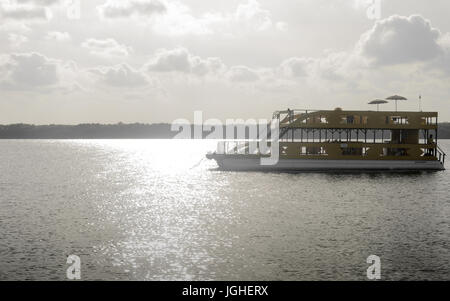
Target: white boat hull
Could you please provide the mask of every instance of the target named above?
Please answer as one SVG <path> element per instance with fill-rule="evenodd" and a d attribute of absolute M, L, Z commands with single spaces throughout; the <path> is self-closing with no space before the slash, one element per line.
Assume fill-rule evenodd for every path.
<path fill-rule="evenodd" d="M 445 170 L 443 164 L 439 161 L 424 161 L 402 160 L 326 160 L 304 159 L 280 159 L 276 165 L 266 166 L 260 164 L 260 158 L 240 158 L 229 156 L 219 156 L 211 157 L 216 160 L 221 169 L 232 170 L 253 170 L 276 171 L 363 171 L 407 171 L 430 170 Z"/>

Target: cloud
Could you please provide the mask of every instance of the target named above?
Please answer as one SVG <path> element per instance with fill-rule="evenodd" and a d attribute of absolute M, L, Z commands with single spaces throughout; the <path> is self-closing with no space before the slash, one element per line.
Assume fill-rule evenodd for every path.
<path fill-rule="evenodd" d="M 165 4 L 158 0 L 119 0 L 121 1 L 114 0 L 110 0 L 102 5 L 97 7 L 100 13 L 103 18 L 108 18 L 113 19 L 117 18 L 138 17 L 142 17 L 146 18 L 166 12 L 166 8 Z"/>
<path fill-rule="evenodd" d="M 293 57 L 283 61 L 280 66 L 281 71 L 285 76 L 292 77 L 305 77 L 309 75 L 312 67 L 312 65 L 316 63 L 316 60 L 312 58 L 294 57 Z"/>
<path fill-rule="evenodd" d="M 173 72 L 190 73 L 198 75 L 205 75 L 209 73 L 213 73 L 221 70 L 224 66 L 221 60 L 218 58 L 211 57 L 204 59 L 198 56 L 192 54 L 185 48 L 179 47 L 171 50 L 163 49 L 158 50 L 154 56 L 146 65 L 147 70 L 155 72 Z"/>
<path fill-rule="evenodd" d="M 441 36 L 439 40 L 439 44 L 445 49 L 450 49 L 450 33 L 446 33 Z"/>
<path fill-rule="evenodd" d="M 66 32 L 52 31 L 51 31 L 47 33 L 45 37 L 46 40 L 58 41 L 62 42 L 65 41 L 69 41 L 71 38 L 70 34 Z"/>
<path fill-rule="evenodd" d="M 102 17 L 107 19 L 118 18 L 137 18 L 143 23 L 151 27 L 156 33 L 164 35 L 181 35 L 192 34 L 197 35 L 214 34 L 218 33 L 223 34 L 241 34 L 249 32 L 259 32 L 269 30 L 287 31 L 288 27 L 287 22 L 274 22 L 271 14 L 269 10 L 262 8 L 261 4 L 255 0 L 249 0 L 245 3 L 239 4 L 235 11 L 223 13 L 221 12 L 211 11 L 204 13 L 199 16 L 194 15 L 190 7 L 181 1 L 164 1 L 154 0 L 138 1 L 134 0 L 112 1 L 111 0 L 98 7 L 98 11 Z"/>
<path fill-rule="evenodd" d="M 316 83 L 324 80 L 333 81 L 339 81 L 347 79 L 358 70 L 365 67 L 364 61 L 362 60 L 351 52 L 336 52 L 330 51 L 325 53 L 320 57 L 315 58 L 305 57 L 294 57 L 284 60 L 275 72 L 285 78 L 308 80 L 311 83 Z"/>
<path fill-rule="evenodd" d="M 82 47 L 88 49 L 90 52 L 92 54 L 105 57 L 127 57 L 132 50 L 131 47 L 126 46 L 122 44 L 120 44 L 115 40 L 110 38 L 108 39 L 96 39 L 90 38 L 82 43 Z"/>
<path fill-rule="evenodd" d="M 30 4 L 38 6 L 50 6 L 54 4 L 60 3 L 63 1 L 61 0 L 16 0 L 17 3 L 22 4 Z"/>
<path fill-rule="evenodd" d="M 390 67 L 402 65 L 398 70 L 415 70 L 417 64 L 422 64 L 424 70 L 440 70 L 450 73 L 450 38 L 448 34 L 444 35 L 437 29 L 432 27 L 431 23 L 421 16 L 415 15 L 407 17 L 395 15 L 376 22 L 372 28 L 363 34 L 350 51 L 327 51 L 321 56 L 315 58 L 305 57 L 294 57 L 284 60 L 278 69 L 278 74 L 288 78 L 302 78 L 311 81 L 329 80 L 334 81 L 359 81 L 361 76 L 376 73 Z"/>
<path fill-rule="evenodd" d="M 178 47 L 173 49 L 161 49 L 157 51 L 147 64 L 145 64 L 144 69 L 150 72 L 166 73 L 173 72 L 187 74 L 198 77 L 208 76 L 208 78 L 218 81 L 228 81 L 236 83 L 251 83 L 273 75 L 272 70 L 268 69 L 256 70 L 243 65 L 227 67 L 221 59 L 216 57 L 210 57 L 204 58 L 191 54 L 188 49 L 182 47 Z"/>
<path fill-rule="evenodd" d="M 68 67 L 63 65 L 61 61 L 50 59 L 45 56 L 38 53 L 22 53 L 16 54 L 3 55 L 0 60 L 0 86 L 7 89 L 18 90 L 24 90 L 56 86 L 61 83 L 60 78 L 62 70 Z"/>
<path fill-rule="evenodd" d="M 249 83 L 273 76 L 273 73 L 271 69 L 260 69 L 256 70 L 243 65 L 233 66 L 229 67 L 225 65 L 221 59 L 216 57 L 210 57 L 204 58 L 192 54 L 188 49 L 182 47 L 178 47 L 173 49 L 161 49 L 157 51 L 147 64 L 145 64 L 144 69 L 150 72 L 156 72 L 163 73 L 174 72 L 186 74 L 199 77 L 209 76 L 209 78 L 218 81 L 222 81 L 224 80 L 236 83 Z"/>
<path fill-rule="evenodd" d="M 282 31 L 287 31 L 289 27 L 288 24 L 288 23 L 280 21 L 281 22 L 277 22 L 275 25 L 277 30 Z"/>
<path fill-rule="evenodd" d="M 30 31 L 31 33 L 31 28 L 27 24 L 16 22 L 7 22 L 2 24 L 0 21 L 0 32 L 9 33 L 24 34 L 28 34 Z"/>
<path fill-rule="evenodd" d="M 59 60 L 49 58 L 39 53 L 16 53 L 0 55 L 0 88 L 4 90 L 19 91 L 56 92 L 66 93 L 87 91 L 83 87 L 88 87 L 95 90 L 103 86 L 122 88 L 134 88 L 147 87 L 153 83 L 143 69 L 135 69 L 126 64 L 122 64 L 113 66 L 106 66 L 80 70 L 77 66 L 75 62 L 71 61 L 66 62 Z"/>
<path fill-rule="evenodd" d="M 254 0 L 249 0 L 247 3 L 239 5 L 234 15 L 232 16 L 230 21 L 236 23 L 236 25 L 243 29 L 261 31 L 271 28 L 274 25 L 272 21 L 271 13 L 267 10 L 262 8 L 258 1 Z"/>
<path fill-rule="evenodd" d="M 227 71 L 226 76 L 230 81 L 235 82 L 253 82 L 259 80 L 260 78 L 257 71 L 253 70 L 248 67 L 244 66 L 233 66 Z"/>
<path fill-rule="evenodd" d="M 57 4 L 63 4 L 65 0 L 0 0 L 0 25 L 5 24 L 14 23 L 18 23 L 45 22 L 49 21 L 53 16 L 52 12 L 50 7 Z"/>
<path fill-rule="evenodd" d="M 8 40 L 10 44 L 11 47 L 16 48 L 20 47 L 22 44 L 26 43 L 29 39 L 25 36 L 19 34 L 11 33 L 9 34 L 8 35 Z"/>
<path fill-rule="evenodd" d="M 39 6 L 20 5 L 14 4 L 0 4 L 0 15 L 4 20 L 27 21 L 48 21 L 51 17 L 51 12 L 47 8 Z"/>
<path fill-rule="evenodd" d="M 362 55 L 370 59 L 374 65 L 388 65 L 408 63 L 430 60 L 437 57 L 441 53 L 442 49 L 438 42 L 441 35 L 440 31 L 432 27 L 430 22 L 419 15 L 415 15 L 408 17 L 395 15 L 377 22 L 373 28 L 362 36 L 359 45 Z"/>
<path fill-rule="evenodd" d="M 149 81 L 145 73 L 134 69 L 126 64 L 121 64 L 116 66 L 110 67 L 100 67 L 93 69 L 87 70 L 91 73 L 98 77 L 98 81 L 109 86 L 118 87 L 139 87 L 148 85 Z"/>

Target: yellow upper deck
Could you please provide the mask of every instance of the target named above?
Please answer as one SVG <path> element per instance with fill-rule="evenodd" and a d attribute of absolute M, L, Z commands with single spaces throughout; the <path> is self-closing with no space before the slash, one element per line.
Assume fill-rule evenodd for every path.
<path fill-rule="evenodd" d="M 374 111 L 345 111 L 337 109 L 335 110 L 323 110 L 313 111 L 301 110 L 279 111 L 274 113 L 274 117 L 279 118 L 281 128 L 306 128 L 325 129 L 329 128 L 356 129 L 426 129 L 430 130 L 437 129 L 438 112 L 412 112 Z"/>

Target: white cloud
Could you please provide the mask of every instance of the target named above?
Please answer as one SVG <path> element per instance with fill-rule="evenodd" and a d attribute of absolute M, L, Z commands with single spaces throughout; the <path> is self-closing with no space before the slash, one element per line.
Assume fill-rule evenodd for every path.
<path fill-rule="evenodd" d="M 245 83 L 246 82 L 253 82 L 259 80 L 260 78 L 257 71 L 253 70 L 250 68 L 246 66 L 233 66 L 227 71 L 226 75 L 229 80 L 233 82 Z"/>
<path fill-rule="evenodd" d="M 0 59 L 0 85 L 2 88 L 14 90 L 27 90 L 39 88 L 47 88 L 51 87 L 55 88 L 61 84 L 61 74 L 65 72 L 65 69 L 71 69 L 73 66 L 63 64 L 61 61 L 52 59 L 38 53 L 19 53 L 17 54 L 2 55 Z"/>
<path fill-rule="evenodd" d="M 27 24 L 16 22 L 7 22 L 3 24 L 2 25 L 0 21 L 0 32 L 11 33 L 22 34 L 22 35 L 30 32 L 31 30 L 31 28 Z"/>
<path fill-rule="evenodd" d="M 237 26 L 243 29 L 261 31 L 271 28 L 273 25 L 271 13 L 267 10 L 262 8 L 257 0 L 249 0 L 247 3 L 239 5 L 234 15 L 230 18 L 232 22 L 235 22 Z"/>
<path fill-rule="evenodd" d="M 65 41 L 69 41 L 71 38 L 70 34 L 66 32 L 52 31 L 51 31 L 47 33 L 45 37 L 46 40 L 58 41 L 62 42 Z"/>
<path fill-rule="evenodd" d="M 281 70 L 284 75 L 290 77 L 305 77 L 309 75 L 312 67 L 312 65 L 316 63 L 316 60 L 311 58 L 296 57 L 292 57 L 283 61 L 281 64 Z"/>
<path fill-rule="evenodd" d="M 432 27 L 430 22 L 422 17 L 417 15 L 406 17 L 396 15 L 376 22 L 372 29 L 364 33 L 351 51 L 344 52 L 329 51 L 317 58 L 301 57 L 289 58 L 281 63 L 279 70 L 283 76 L 293 78 L 306 78 L 311 82 L 312 80 L 351 81 L 358 82 L 363 74 L 382 72 L 384 67 L 402 65 L 403 70 L 415 70 L 417 64 L 422 64 L 424 71 L 441 70 L 450 73 L 450 38 L 446 35 L 442 35 L 438 29 Z"/>
<path fill-rule="evenodd" d="M 227 67 L 220 58 L 212 57 L 203 58 L 192 54 L 188 49 L 182 47 L 178 47 L 173 49 L 162 49 L 158 50 L 149 62 L 145 65 L 144 69 L 153 72 L 174 72 L 193 75 L 193 76 L 202 77 L 208 75 L 211 79 L 215 79 L 217 81 L 222 81 L 224 80 L 236 83 L 248 83 L 257 81 L 274 75 L 271 69 L 264 69 L 256 70 L 243 65 Z"/>
<path fill-rule="evenodd" d="M 128 56 L 132 49 L 132 48 L 125 45 L 119 43 L 115 40 L 110 38 L 108 39 L 98 39 L 90 38 L 82 43 L 82 47 L 88 49 L 90 52 L 92 54 L 105 57 L 123 57 Z"/>
<path fill-rule="evenodd" d="M 307 80 L 309 84 L 316 86 L 322 84 L 322 81 L 333 81 L 335 82 L 351 78 L 354 73 L 366 67 L 363 60 L 351 52 L 336 52 L 330 51 L 325 53 L 320 57 L 316 58 L 302 57 L 293 57 L 285 60 L 281 63 L 277 73 L 286 78 Z"/>
<path fill-rule="evenodd" d="M 46 8 L 41 6 L 25 5 L 20 5 L 13 3 L 3 4 L 5 3 L 0 3 L 0 15 L 4 20 L 27 21 L 48 21 L 51 17 L 51 12 Z"/>
<path fill-rule="evenodd" d="M 10 44 L 11 47 L 15 48 L 19 48 L 22 44 L 26 43 L 29 39 L 25 36 L 19 34 L 11 33 L 9 34 L 8 35 L 8 40 Z"/>
<path fill-rule="evenodd" d="M 0 0 L 0 26 L 18 23 L 23 25 L 34 22 L 47 22 L 52 19 L 53 15 L 51 7 L 57 4 L 63 4 L 65 0 Z"/>
<path fill-rule="evenodd" d="M 198 75 L 205 75 L 209 73 L 213 73 L 221 70 L 224 66 L 221 60 L 217 58 L 211 57 L 204 59 L 198 56 L 192 54 L 185 48 L 179 47 L 171 50 L 163 49 L 158 50 L 154 56 L 146 65 L 146 70 L 157 72 L 171 72 L 192 73 Z"/>
<path fill-rule="evenodd" d="M 362 36 L 359 46 L 363 55 L 372 60 L 373 64 L 383 65 L 387 65 L 407 63 L 430 60 L 436 57 L 441 52 L 441 48 L 438 43 L 441 33 L 437 29 L 432 27 L 430 22 L 421 16 L 417 15 L 406 17 L 395 15 L 386 19 L 378 21 L 372 29 Z"/>
<path fill-rule="evenodd" d="M 366 9 L 370 6 L 374 5 L 375 0 L 358 0 L 348 1 L 344 0 L 344 2 L 346 2 L 351 5 L 352 5 L 354 9 Z M 342 3 L 342 0 L 341 1 Z"/>
<path fill-rule="evenodd" d="M 366 18 L 364 5 L 359 12 L 339 5 L 345 1 L 311 0 L 281 2 L 255 1 L 200 1 L 160 0 L 166 9 L 158 11 L 149 6 L 147 10 L 134 10 L 133 5 L 138 2 L 122 0 L 106 9 L 110 1 L 102 0 L 83 2 L 81 21 L 67 20 L 65 10 L 54 2 L 23 0 L 19 5 L 54 9 L 55 18 L 50 22 L 36 26 L 25 18 L 0 21 L 0 52 L 40 52 L 45 59 L 35 68 L 27 67 L 29 76 L 37 79 L 33 81 L 15 76 L 25 63 L 25 58 L 12 59 L 6 54 L 0 64 L 1 98 L 9 105 L 15 103 L 13 99 L 39 99 L 57 102 L 59 98 L 42 93 L 29 94 L 31 89 L 38 91 L 53 91 L 66 83 L 79 83 L 88 93 L 83 97 L 63 98 L 75 109 L 67 113 L 69 120 L 84 118 L 79 102 L 85 102 L 92 114 L 90 118 L 122 118 L 124 112 L 129 112 L 129 121 L 139 119 L 138 114 L 147 110 L 137 103 L 135 108 L 130 108 L 125 95 L 137 94 L 144 95 L 156 116 L 148 119 L 171 120 L 164 108 L 170 105 L 178 106 L 180 114 L 188 114 L 193 107 L 201 107 L 220 117 L 234 114 L 234 105 L 242 105 L 241 114 L 266 114 L 281 99 L 287 102 L 293 97 L 305 101 L 304 106 L 331 107 L 338 105 L 359 107 L 358 98 L 379 97 L 411 90 L 413 94 L 418 90 L 425 95 L 433 93 L 443 95 L 439 99 L 448 99 L 448 83 L 450 72 L 450 35 L 440 33 L 436 36 L 435 24 L 447 32 L 450 24 L 430 10 L 422 12 L 433 20 L 433 26 L 410 17 L 397 17 L 401 27 L 388 18 L 377 23 Z M 118 108 L 116 117 L 101 109 L 95 112 L 90 105 L 106 102 Z M 412 4 L 409 10 L 396 9 L 400 6 L 386 6 L 383 12 L 394 11 L 405 12 L 422 11 Z M 78 71 L 65 66 L 70 58 L 75 60 L 84 68 Z M 155 89 L 154 82 L 160 83 L 163 92 L 156 97 L 148 97 Z M 416 37 L 418 42 L 410 48 L 401 44 L 415 42 L 403 39 L 403 35 Z M 104 18 L 99 20 L 96 6 L 104 3 Z M 56 80 L 51 81 L 51 66 L 55 66 Z M 399 55 L 390 55 L 397 49 L 402 49 Z M 63 44 L 52 41 L 67 41 L 71 38 L 72 42 Z M 20 113 L 13 118 L 22 119 Z M 62 116 L 63 111 L 53 115 Z"/>
<path fill-rule="evenodd" d="M 100 67 L 93 69 L 87 70 L 96 76 L 100 82 L 109 86 L 118 87 L 137 87 L 149 85 L 149 81 L 145 73 L 139 70 L 136 70 L 126 64 L 120 64 L 120 65 L 109 67 Z"/>
<path fill-rule="evenodd" d="M 445 49 L 450 49 L 450 33 L 446 33 L 441 36 L 439 40 L 439 44 Z"/>
<path fill-rule="evenodd" d="M 105 18 L 120 18 L 137 17 L 141 22 L 150 26 L 156 33 L 164 35 L 178 35 L 193 34 L 197 35 L 214 34 L 218 33 L 223 34 L 239 34 L 272 30 L 286 31 L 288 27 L 287 23 L 281 21 L 275 23 L 269 10 L 262 8 L 261 4 L 256 0 L 249 0 L 245 3 L 239 4 L 235 11 L 222 13 L 223 12 L 210 11 L 197 16 L 192 11 L 190 7 L 180 1 L 154 0 L 138 1 L 134 0 L 112 1 L 111 0 L 98 7 L 101 16 Z"/>
<path fill-rule="evenodd" d="M 162 15 L 148 23 L 156 33 L 163 35 L 175 35 L 194 34 L 198 35 L 211 34 L 213 31 L 213 24 L 222 20 L 220 15 L 209 13 L 200 17 L 195 17 L 188 6 L 180 2 L 173 1 L 167 3 L 167 10 L 166 14 Z"/>
<path fill-rule="evenodd" d="M 289 28 L 287 23 L 285 22 L 279 21 L 281 22 L 277 22 L 275 25 L 277 30 L 282 31 L 287 31 L 288 29 Z"/>
<path fill-rule="evenodd" d="M 54 4 L 60 3 L 64 0 L 16 0 L 17 3 L 22 4 L 30 4 L 38 6 L 50 6 Z"/>
<path fill-rule="evenodd" d="M 164 13 L 166 11 L 166 7 L 164 3 L 158 0 L 109 0 L 102 5 L 97 7 L 100 13 L 103 18 L 110 18 L 112 19 L 117 18 L 138 17 L 142 17 L 147 18 L 155 15 Z"/>

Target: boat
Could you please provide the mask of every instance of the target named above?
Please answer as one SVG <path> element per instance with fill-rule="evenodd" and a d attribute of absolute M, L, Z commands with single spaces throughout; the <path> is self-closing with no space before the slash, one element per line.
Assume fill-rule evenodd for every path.
<path fill-rule="evenodd" d="M 216 151 L 208 153 L 206 157 L 217 162 L 220 169 L 227 170 L 290 171 L 294 172 L 309 171 L 415 171 L 428 170 L 433 171 L 444 170 L 446 153 L 438 146 L 438 112 L 360 111 L 346 111 L 339 108 L 334 110 L 292 110 L 278 111 L 273 114 L 272 124 L 276 126 L 279 140 L 274 139 L 268 146 L 278 151 L 276 163 L 270 164 L 262 164 L 262 159 L 273 155 L 272 150 L 263 151 L 262 140 L 251 141 L 245 140 L 220 141 Z"/>

